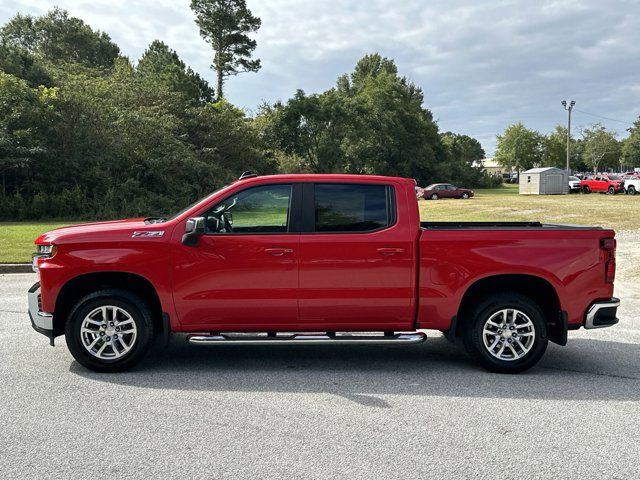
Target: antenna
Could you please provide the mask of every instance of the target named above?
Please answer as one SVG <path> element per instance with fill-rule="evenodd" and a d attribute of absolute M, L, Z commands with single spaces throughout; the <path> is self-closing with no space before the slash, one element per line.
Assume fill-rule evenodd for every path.
<path fill-rule="evenodd" d="M 258 176 L 257 174 L 251 171 L 244 171 L 239 178 L 239 180 L 256 177 Z"/>

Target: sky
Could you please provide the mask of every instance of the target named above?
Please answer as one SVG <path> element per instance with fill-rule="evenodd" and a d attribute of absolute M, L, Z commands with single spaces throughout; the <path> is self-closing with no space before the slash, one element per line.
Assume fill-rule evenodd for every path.
<path fill-rule="evenodd" d="M 299 88 L 310 94 L 331 88 L 339 75 L 351 71 L 359 58 L 374 51 L 395 60 L 401 74 L 420 86 L 425 94 L 425 107 L 431 110 L 441 130 L 467 134 L 480 140 L 488 155 L 493 153 L 497 134 L 517 121 L 546 134 L 558 124 L 566 125 L 567 115 L 560 103 L 564 99 L 577 101 L 572 120 L 572 135 L 579 135 L 579 128 L 599 121 L 623 137 L 640 112 L 640 0 L 522 0 L 430 0 L 247 0 L 248 7 L 263 20 L 257 38 L 256 57 L 261 59 L 263 67 L 258 73 L 247 73 L 228 79 L 225 97 L 251 114 L 260 103 L 289 99 Z M 0 3 L 0 23 L 4 24 L 18 11 L 39 16 L 55 4 L 109 34 L 131 60 L 137 61 L 151 41 L 158 38 L 177 51 L 183 60 L 215 86 L 215 74 L 210 68 L 213 52 L 200 36 L 187 0 L 84 0 L 72 1 L 15 0 Z"/>

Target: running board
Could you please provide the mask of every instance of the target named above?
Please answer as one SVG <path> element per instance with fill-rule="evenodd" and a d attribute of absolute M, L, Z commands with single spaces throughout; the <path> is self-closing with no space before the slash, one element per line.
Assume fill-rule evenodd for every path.
<path fill-rule="evenodd" d="M 302 334 L 267 336 L 230 335 L 226 334 L 214 335 L 206 335 L 192 334 L 187 336 L 187 341 L 191 343 L 200 345 L 223 344 L 248 345 L 271 345 L 294 344 L 316 345 L 321 344 L 334 344 L 349 345 L 356 344 L 365 345 L 404 344 L 416 344 L 424 342 L 427 337 L 422 331 L 417 333 L 389 335 L 381 336 L 327 335 L 317 334 Z"/>

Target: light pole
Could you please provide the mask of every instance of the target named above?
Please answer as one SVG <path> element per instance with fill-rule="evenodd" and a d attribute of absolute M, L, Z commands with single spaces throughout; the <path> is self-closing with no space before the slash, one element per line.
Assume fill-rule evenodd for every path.
<path fill-rule="evenodd" d="M 563 100 L 561 103 L 568 112 L 568 122 L 567 135 L 566 158 L 566 166 L 567 174 L 570 175 L 570 143 L 571 121 L 571 114 L 574 106 L 576 102 L 573 100 L 571 100 L 568 105 L 566 100 Z"/>

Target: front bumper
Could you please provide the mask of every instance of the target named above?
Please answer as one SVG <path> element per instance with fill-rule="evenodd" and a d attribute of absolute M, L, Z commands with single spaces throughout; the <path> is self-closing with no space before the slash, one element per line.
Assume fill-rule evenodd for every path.
<path fill-rule="evenodd" d="M 619 320 L 616 316 L 617 310 L 620 304 L 620 300 L 614 297 L 609 300 L 594 302 L 587 311 L 584 325 L 585 329 L 591 329 L 608 327 L 617 324 Z"/>
<path fill-rule="evenodd" d="M 33 285 L 28 291 L 28 310 L 32 325 L 35 330 L 49 338 L 52 346 L 53 344 L 53 314 L 41 311 L 40 304 L 40 283 L 38 282 Z"/>

